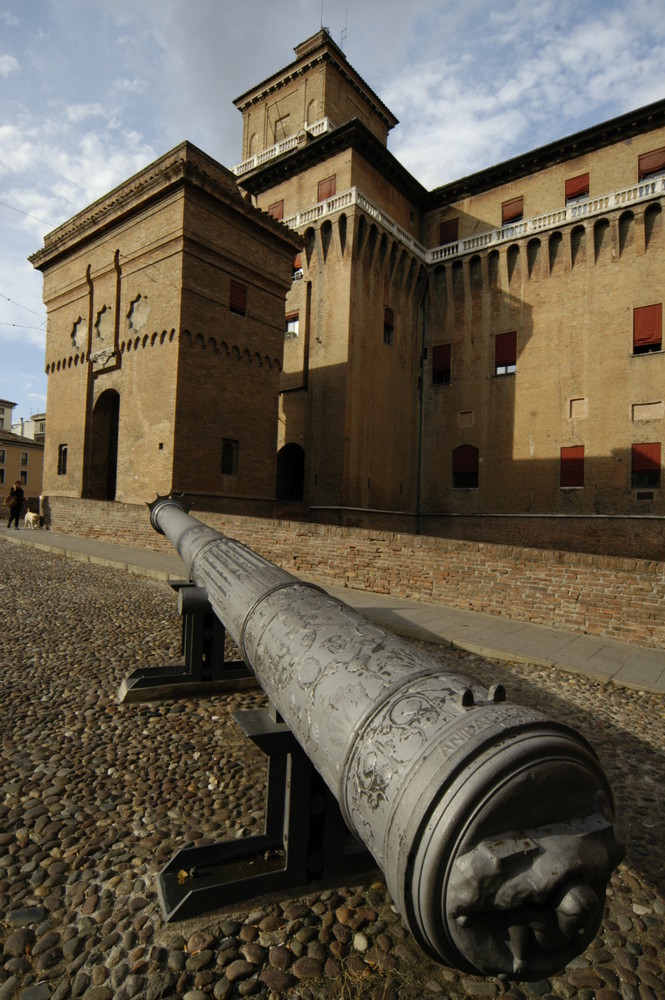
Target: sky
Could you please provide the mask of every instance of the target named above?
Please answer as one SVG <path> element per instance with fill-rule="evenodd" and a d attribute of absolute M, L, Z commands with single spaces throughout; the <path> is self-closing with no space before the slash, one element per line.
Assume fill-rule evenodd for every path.
<path fill-rule="evenodd" d="M 352 0 L 127 0 L 0 0 L 0 398 L 17 403 L 14 421 L 47 409 L 44 355 L 46 316 L 42 301 L 42 277 L 26 259 L 42 246 L 44 235 L 186 138 L 229 168 L 241 160 L 242 119 L 232 100 L 294 59 L 294 47 L 325 25 L 353 66 L 401 122 L 389 135 L 389 149 L 424 186 L 433 188 L 665 97 L 665 20 L 660 3 L 641 0 Z"/>

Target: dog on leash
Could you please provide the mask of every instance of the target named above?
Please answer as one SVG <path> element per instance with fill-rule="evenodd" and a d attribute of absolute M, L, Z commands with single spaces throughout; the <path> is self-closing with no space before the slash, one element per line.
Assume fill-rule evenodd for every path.
<path fill-rule="evenodd" d="M 33 530 L 40 527 L 40 518 L 38 513 L 28 511 L 25 515 L 25 528 L 29 527 Z"/>

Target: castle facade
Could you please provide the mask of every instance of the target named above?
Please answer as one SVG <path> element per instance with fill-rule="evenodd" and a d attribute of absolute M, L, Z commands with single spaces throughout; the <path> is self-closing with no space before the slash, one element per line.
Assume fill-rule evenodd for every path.
<path fill-rule="evenodd" d="M 230 172 L 187 142 L 48 236 L 32 262 L 43 272 L 47 310 L 48 423 L 43 492 L 138 502 L 172 488 L 191 492 L 210 507 L 464 537 L 500 536 L 503 524 L 522 537 L 547 518 L 566 543 L 610 531 L 615 518 L 639 519 L 647 531 L 663 529 L 662 444 L 665 427 L 665 358 L 662 341 L 665 169 L 665 100 L 428 192 L 387 149 L 395 118 L 323 29 L 295 48 L 295 60 L 234 101 L 243 118 L 242 161 Z"/>

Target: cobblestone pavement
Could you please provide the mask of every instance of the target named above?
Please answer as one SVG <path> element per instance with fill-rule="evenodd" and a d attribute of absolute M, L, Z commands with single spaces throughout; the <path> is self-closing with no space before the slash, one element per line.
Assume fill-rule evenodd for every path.
<path fill-rule="evenodd" d="M 431 997 L 578 998 L 582 1000 L 648 1000 L 665 997 L 665 803 L 663 793 L 665 742 L 665 699 L 527 665 L 486 661 L 472 654 L 440 649 L 440 657 L 487 683 L 501 679 L 512 701 L 532 705 L 573 725 L 593 742 L 613 786 L 628 847 L 626 860 L 613 876 L 602 930 L 585 955 L 552 980 L 518 986 L 465 975 L 430 962 L 406 932 L 381 881 L 257 905 L 182 923 L 163 924 L 157 898 L 155 874 L 182 847 L 261 831 L 265 780 L 264 758 L 238 731 L 230 712 L 262 703 L 258 691 L 156 704 L 118 705 L 117 686 L 135 667 L 179 662 L 180 625 L 174 594 L 167 584 L 0 541 L 0 675 L 2 754 L 0 765 L 0 1000 L 44 1000 L 182 997 L 186 1000 L 248 996 L 384 1000 Z"/>

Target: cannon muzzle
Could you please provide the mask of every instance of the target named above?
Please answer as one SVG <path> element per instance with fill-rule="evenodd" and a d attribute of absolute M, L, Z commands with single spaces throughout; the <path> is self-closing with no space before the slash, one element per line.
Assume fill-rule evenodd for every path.
<path fill-rule="evenodd" d="M 243 658 L 336 799 L 349 830 L 366 846 L 384 873 L 389 890 L 407 926 L 423 948 L 441 962 L 469 972 L 527 980 L 541 979 L 558 972 L 584 950 L 597 933 L 602 918 L 607 881 L 625 853 L 614 823 L 613 795 L 594 751 L 582 735 L 532 709 L 508 703 L 501 684 L 485 689 L 469 676 L 451 672 L 434 657 L 378 627 L 345 604 L 260 557 L 250 549 L 190 517 L 180 499 L 160 496 L 150 507 L 152 525 L 168 537 L 188 567 L 195 585 L 206 589 L 212 607 L 241 651 Z"/>

